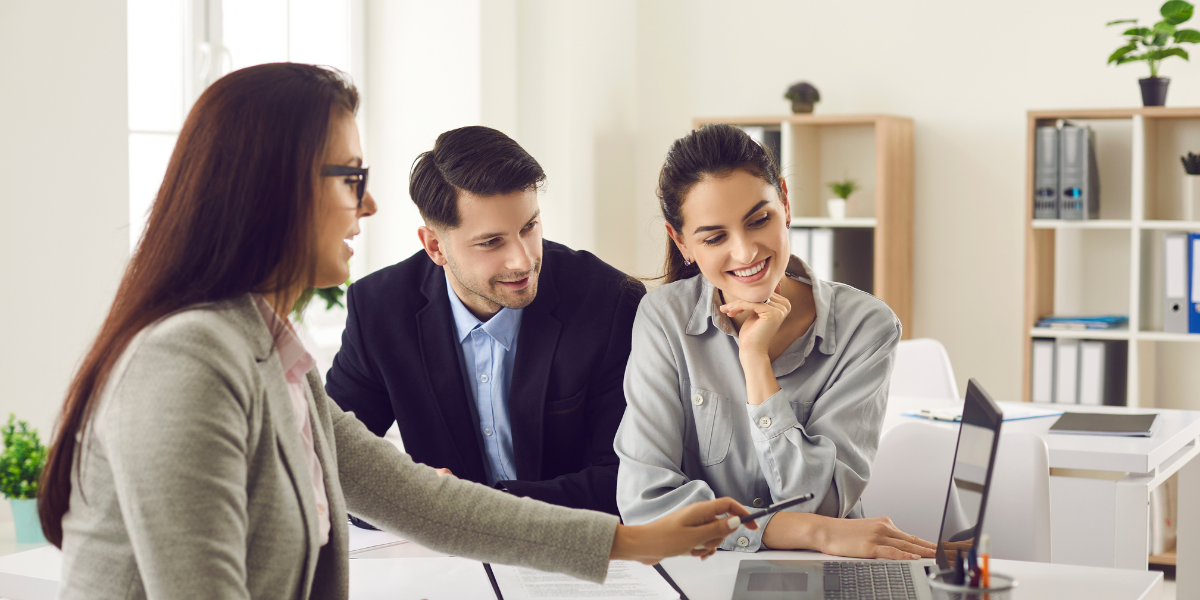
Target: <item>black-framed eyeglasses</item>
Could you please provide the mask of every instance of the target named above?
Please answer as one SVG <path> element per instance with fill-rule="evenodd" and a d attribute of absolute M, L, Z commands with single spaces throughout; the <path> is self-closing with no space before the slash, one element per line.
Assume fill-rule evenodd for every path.
<path fill-rule="evenodd" d="M 358 209 L 362 208 L 363 201 L 366 189 L 369 167 L 355 167 L 343 165 L 325 165 L 321 171 L 321 175 L 325 177 L 341 176 L 350 177 L 358 176 L 358 180 L 347 180 L 347 183 L 355 182 L 357 185 L 356 190 L 358 202 Z"/>

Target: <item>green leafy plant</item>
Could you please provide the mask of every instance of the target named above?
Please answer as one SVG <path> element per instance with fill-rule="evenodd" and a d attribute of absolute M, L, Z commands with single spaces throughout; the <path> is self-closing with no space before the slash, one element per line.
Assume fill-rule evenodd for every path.
<path fill-rule="evenodd" d="M 827 184 L 830 190 L 839 198 L 846 200 L 852 194 L 860 188 L 859 184 L 855 181 L 851 179 L 846 179 L 843 181 L 831 182 Z"/>
<path fill-rule="evenodd" d="M 1107 63 L 1120 65 L 1131 62 L 1144 61 L 1148 63 L 1151 73 L 1150 78 L 1157 78 L 1161 61 L 1173 55 L 1189 61 L 1189 54 L 1177 44 L 1200 42 L 1200 31 L 1192 29 L 1180 29 L 1176 27 L 1193 17 L 1194 6 L 1184 0 L 1169 0 L 1163 4 L 1160 10 L 1163 19 L 1150 27 L 1139 27 L 1137 19 L 1128 19 L 1112 21 L 1105 26 L 1128 24 L 1134 25 L 1121 34 L 1128 38 L 1126 45 L 1120 47 L 1109 56 Z"/>
<path fill-rule="evenodd" d="M 304 312 L 310 302 L 315 298 L 319 298 L 325 301 L 326 305 L 325 310 L 332 310 L 335 306 L 345 308 L 342 299 L 352 281 L 348 279 L 344 284 L 337 286 L 326 288 L 310 288 L 301 295 L 293 306 L 292 311 L 293 316 L 298 320 L 302 320 Z"/>
<path fill-rule="evenodd" d="M 0 493 L 10 499 L 36 499 L 38 482 L 47 457 L 47 449 L 42 445 L 35 429 L 31 429 L 25 421 L 17 421 L 14 413 L 10 415 L 7 425 L 0 429 L 5 447 L 0 454 Z"/>

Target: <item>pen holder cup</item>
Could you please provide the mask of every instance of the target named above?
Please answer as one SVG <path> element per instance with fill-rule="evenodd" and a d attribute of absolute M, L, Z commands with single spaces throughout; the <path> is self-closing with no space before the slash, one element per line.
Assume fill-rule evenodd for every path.
<path fill-rule="evenodd" d="M 990 575 L 990 586 L 986 588 L 973 588 L 963 585 L 954 584 L 950 582 L 953 575 L 952 569 L 931 575 L 929 581 L 933 598 L 937 600 L 1011 600 L 1017 583 L 1012 577 L 994 573 Z"/>

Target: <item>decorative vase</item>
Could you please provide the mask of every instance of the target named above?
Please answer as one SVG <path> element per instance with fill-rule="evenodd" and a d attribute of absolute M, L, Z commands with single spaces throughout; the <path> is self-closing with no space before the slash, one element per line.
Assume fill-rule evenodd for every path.
<path fill-rule="evenodd" d="M 1143 106 L 1164 106 L 1170 78 L 1150 77 L 1139 80 L 1143 102 Z"/>
<path fill-rule="evenodd" d="M 846 215 L 846 206 L 847 202 L 845 199 L 837 198 L 827 200 L 827 207 L 830 219 L 844 219 Z"/>
<path fill-rule="evenodd" d="M 1196 207 L 1197 200 L 1200 200 L 1200 175 L 1194 175 L 1186 174 L 1183 177 L 1182 194 L 1182 204 L 1179 219 L 1186 221 L 1194 221 L 1200 213 Z"/>
<path fill-rule="evenodd" d="M 37 499 L 9 499 L 13 514 L 16 542 L 24 544 L 29 543 L 41 543 L 45 542 L 37 510 Z"/>

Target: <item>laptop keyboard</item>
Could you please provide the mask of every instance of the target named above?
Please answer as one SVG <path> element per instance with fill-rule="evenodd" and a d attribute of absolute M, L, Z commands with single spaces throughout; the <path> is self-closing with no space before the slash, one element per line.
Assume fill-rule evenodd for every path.
<path fill-rule="evenodd" d="M 824 600 L 918 600 L 909 565 L 905 563 L 892 562 L 860 561 L 824 562 Z"/>

